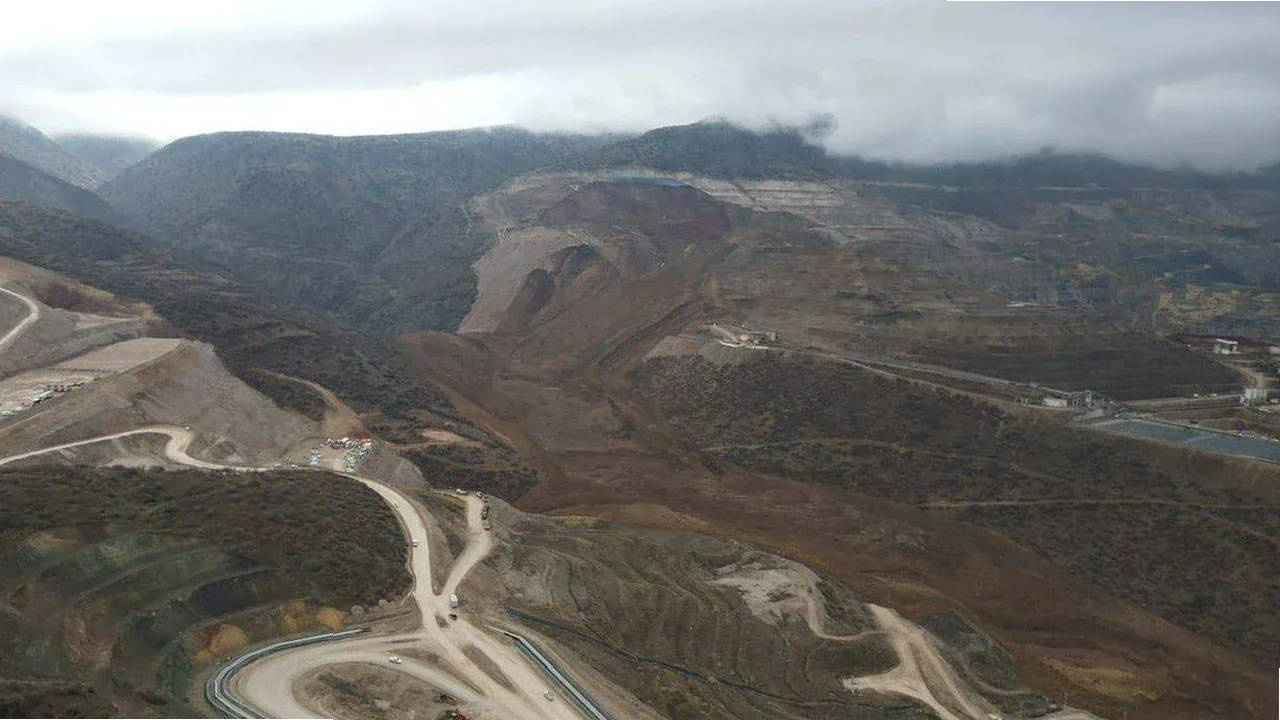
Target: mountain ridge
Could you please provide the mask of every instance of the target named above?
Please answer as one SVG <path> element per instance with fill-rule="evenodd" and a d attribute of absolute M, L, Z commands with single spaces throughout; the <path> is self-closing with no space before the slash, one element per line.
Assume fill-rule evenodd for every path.
<path fill-rule="evenodd" d="M 7 154 L 0 152 L 0 198 L 29 201 L 38 204 L 56 207 L 80 215 L 99 220 L 109 221 L 117 219 L 116 214 L 107 202 L 90 190 L 71 184 Z"/>
<path fill-rule="evenodd" d="M 93 189 L 103 180 L 103 174 L 36 128 L 11 117 L 0 115 L 0 153 L 6 153 L 40 170 L 71 184 L 87 189 Z"/>
<path fill-rule="evenodd" d="M 113 135 L 86 133 L 67 133 L 53 136 L 54 141 L 78 158 L 95 168 L 101 173 L 103 183 L 128 167 L 132 166 L 160 148 L 162 144 L 152 139 L 139 136 Z"/>
<path fill-rule="evenodd" d="M 273 289 L 284 299 L 374 330 L 452 329 L 465 314 L 475 293 L 471 266 L 488 242 L 469 221 L 465 206 L 470 195 L 568 155 L 576 146 L 597 141 L 582 136 L 540 135 L 521 130 L 499 129 L 422 134 L 344 138 L 316 135 L 251 132 L 220 133 L 177 140 L 103 185 L 102 195 L 138 226 L 234 269 L 242 278 Z"/>

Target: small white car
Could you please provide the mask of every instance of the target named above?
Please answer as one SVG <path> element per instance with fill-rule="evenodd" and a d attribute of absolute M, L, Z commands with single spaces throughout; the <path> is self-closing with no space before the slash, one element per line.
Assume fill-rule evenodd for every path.
<path fill-rule="evenodd" d="M 544 698 L 548 701 L 554 701 L 554 697 L 551 691 L 548 690 L 543 693 Z"/>
<path fill-rule="evenodd" d="M 397 656 L 391 655 L 388 659 L 390 663 L 395 664 L 400 664 L 403 662 L 401 658 Z"/>
<path fill-rule="evenodd" d="M 411 541 L 412 547 L 418 547 L 420 546 L 420 542 L 418 539 L 414 539 Z"/>

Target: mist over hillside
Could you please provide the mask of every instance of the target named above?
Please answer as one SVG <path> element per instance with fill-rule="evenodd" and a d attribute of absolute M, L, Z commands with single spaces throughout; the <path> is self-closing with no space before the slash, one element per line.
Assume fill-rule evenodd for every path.
<path fill-rule="evenodd" d="M 160 147 L 161 143 L 148 138 L 80 133 L 54 135 L 54 140 L 72 154 L 100 171 L 104 181 L 114 176 L 124 169 L 137 163 Z"/>
<path fill-rule="evenodd" d="M 507 128 L 387 136 L 341 137 L 276 133 L 224 133 L 177 140 L 101 186 L 101 195 L 134 224 L 224 265 L 245 281 L 260 284 L 284 298 L 372 330 L 385 332 L 455 328 L 476 296 L 472 266 L 493 240 L 469 219 L 468 198 L 529 171 L 560 168 L 587 170 L 633 166 L 718 177 L 809 179 L 838 178 L 980 189 L 1059 187 L 1267 188 L 1277 184 L 1277 172 L 1223 176 L 1131 166 L 1100 157 L 1048 153 L 989 164 L 923 167 L 877 163 L 828 153 L 794 128 L 757 133 L 719 120 L 656 130 L 634 137 L 545 134 Z"/>
<path fill-rule="evenodd" d="M 82 160 L 37 129 L 16 119 L 0 115 L 0 154 L 9 155 L 68 183 L 84 188 L 93 188 L 102 180 L 103 174 L 90 164 Z"/>
<path fill-rule="evenodd" d="M 830 151 L 802 127 L 777 127 L 757 131 L 719 119 L 686 125 L 661 128 L 615 142 L 576 160 L 574 166 L 583 168 L 640 165 L 668 171 L 692 172 L 719 177 L 786 177 L 793 178 L 840 177 L 872 181 L 925 184 L 968 188 L 1031 189 L 1042 187 L 1079 187 L 1116 188 L 1155 187 L 1198 189 L 1280 189 L 1280 162 L 1253 172 L 1210 173 L 1191 169 L 1166 169 L 1120 161 L 1099 153 L 1079 153 L 1046 149 L 1034 154 L 999 157 L 988 161 L 923 164 L 879 161 Z"/>

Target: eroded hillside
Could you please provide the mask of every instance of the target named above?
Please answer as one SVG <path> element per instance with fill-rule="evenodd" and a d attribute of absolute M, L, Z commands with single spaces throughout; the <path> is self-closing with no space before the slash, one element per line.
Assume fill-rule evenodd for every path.
<path fill-rule="evenodd" d="M 1036 550 L 1056 564 L 1162 616 L 1262 660 L 1280 638 L 1269 607 L 1275 602 L 1273 536 L 1280 518 L 1279 474 L 1271 468 L 1211 457 L 1193 457 L 1136 442 L 1102 440 L 1095 434 L 1054 423 L 1024 420 L 979 401 L 868 374 L 848 365 L 764 352 L 744 362 L 719 364 L 698 355 L 655 357 L 636 370 L 637 390 L 656 404 L 677 430 L 714 468 L 737 467 L 841 487 L 956 516 L 999 531 Z"/>
<path fill-rule="evenodd" d="M 498 625 L 513 623 L 559 656 L 581 658 L 585 684 L 601 694 L 619 714 L 638 697 L 646 707 L 625 711 L 628 716 L 687 720 L 710 717 L 761 718 L 864 718 L 949 716 L 958 703 L 974 703 L 995 710 L 963 675 L 973 672 L 959 645 L 948 651 L 958 662 L 924 670 L 916 679 L 929 689 L 914 705 L 876 690 L 880 675 L 898 666 L 899 627 L 882 625 L 876 612 L 846 588 L 797 563 L 737 543 L 686 532 L 649 532 L 584 517 L 549 519 L 493 504 L 500 548 L 459 587 L 459 593 L 481 606 L 468 612 L 496 613 Z M 442 546 L 454 548 L 464 530 L 456 509 L 438 497 L 424 498 L 443 525 Z M 1014 681 L 995 699 L 999 705 L 1044 710 L 1050 702 Z M 970 656 L 994 667 L 1010 667 L 996 646 Z M 960 697 L 946 695 L 944 677 L 963 689 Z M 849 692 L 859 682 L 868 689 Z"/>
<path fill-rule="evenodd" d="M 351 139 L 247 133 L 180 141 L 112 182 L 105 192 L 172 243 L 26 203 L 0 202 L 0 251 L 115 293 L 105 298 L 67 281 L 41 285 L 29 271 L 0 301 L 16 363 L 3 381 L 36 388 L 30 368 L 93 375 L 87 390 L 68 390 L 0 428 L 16 466 L 294 464 L 367 472 L 411 488 L 420 480 L 493 493 L 545 518 L 474 496 L 380 490 L 410 531 L 418 620 L 393 619 L 355 653 L 326 649 L 261 671 L 259 707 L 400 719 L 411 708 L 471 708 L 483 718 L 506 700 L 523 717 L 559 717 L 508 650 L 471 631 L 467 613 L 531 634 L 613 706 L 643 717 L 982 717 L 1045 711 L 1050 693 L 1101 714 L 1151 718 L 1252 717 L 1271 706 L 1267 649 L 1275 644 L 1276 469 L 1117 437 L 1071 423 L 1073 416 L 1127 412 L 1122 401 L 1156 398 L 1155 405 L 1267 384 L 1266 369 L 1233 364 L 1168 334 L 1239 333 L 1260 349 L 1271 335 L 1274 191 L 1263 174 L 1210 184 L 1203 178 L 1073 158 L 926 170 L 843 162 L 785 132 L 760 135 L 709 122 L 609 143 L 501 131 Z M 263 638 L 322 619 L 314 602 L 288 606 L 286 589 L 338 593 L 314 578 L 290 575 L 263 603 L 284 619 L 251 621 Z M 193 571 L 243 571 L 251 554 L 155 545 L 156 569 L 190 549 Z M 78 655 L 35 701 L 51 707 L 96 682 Z M 182 636 L 185 655 L 204 663 L 241 636 L 223 629 Z M 101 659 L 131 599 L 81 623 Z M 124 692 L 84 703 L 148 701 L 145 692 L 112 680 Z M 109 526 L 68 543 L 114 542 Z M 461 621 L 447 596 L 455 588 L 465 597 Z M 388 341 L 380 332 L 437 327 Z M 184 667 L 160 664 L 161 677 L 181 677 Z M 376 450 L 343 437 L 377 435 Z M 563 167 L 511 178 L 554 161 Z M 331 510 L 351 498 L 322 497 Z"/>
<path fill-rule="evenodd" d="M 444 392 L 414 373 L 385 340 L 337 325 L 304 310 L 281 304 L 260 290 L 239 283 L 216 267 L 153 239 L 54 210 L 21 203 L 0 201 L 0 253 L 65 275 L 121 297 L 148 303 L 150 310 L 163 319 L 154 334 L 181 335 L 210 343 L 232 373 L 287 409 L 298 409 L 320 419 L 325 391 L 335 394 L 358 415 L 364 429 L 395 445 L 427 472 L 449 469 L 483 486 L 527 489 L 532 483 L 531 473 L 501 439 L 459 415 Z M 465 447 L 432 441 L 429 432 L 445 430 L 471 443 Z M 317 384 L 323 391 L 286 379 L 293 378 Z M 84 301 L 76 296 L 66 298 L 74 303 Z"/>
<path fill-rule="evenodd" d="M 519 502 L 525 509 L 601 516 L 651 527 L 706 530 L 749 540 L 798 559 L 917 620 L 937 612 L 965 611 L 1010 647 L 1020 679 L 1032 688 L 1071 687 L 1071 697 L 1103 714 L 1191 718 L 1227 705 L 1246 715 L 1263 706 L 1265 691 L 1258 655 L 1266 643 L 1238 642 L 1239 634 L 1269 635 L 1273 624 L 1267 613 L 1270 529 L 1209 514 L 1207 505 L 1275 505 L 1272 469 L 1166 450 L 1068 427 L 1064 418 L 1016 405 L 1017 393 L 986 401 L 982 386 L 946 389 L 916 372 L 888 381 L 856 360 L 867 355 L 925 360 L 1002 376 L 1032 395 L 1036 380 L 1068 390 L 1087 387 L 1127 398 L 1238 388 L 1237 373 L 1133 325 L 1143 305 L 1118 305 L 1104 292 L 1077 306 L 1050 259 L 1012 257 L 1019 232 L 979 218 L 911 205 L 859 184 L 761 180 L 725 182 L 628 170 L 530 175 L 473 202 L 472 211 L 498 238 L 477 266 L 479 293 L 460 340 L 439 334 L 406 335 L 401 344 L 418 367 L 452 389 L 469 415 L 503 432 L 542 472 L 544 480 Z M 1157 509 L 1176 518 L 1169 534 L 1140 533 L 1123 516 Z M 1170 570 L 1141 572 L 1107 558 L 1117 545 Z M 1182 542 L 1200 547 L 1196 572 L 1176 572 Z M 1097 522 L 1097 542 L 1067 542 Z M 1223 569 L 1247 556 L 1244 574 Z"/>
<path fill-rule="evenodd" d="M 92 713 L 146 717 L 188 716 L 199 712 L 186 692 L 200 666 L 265 638 L 317 628 L 341 626 L 352 605 L 375 606 L 381 600 L 398 598 L 408 584 L 404 545 L 394 516 L 373 492 L 338 476 L 281 472 L 256 475 L 50 467 L 0 470 L 0 629 L 5 638 L 0 670 L 0 709 L 14 717 Z"/>

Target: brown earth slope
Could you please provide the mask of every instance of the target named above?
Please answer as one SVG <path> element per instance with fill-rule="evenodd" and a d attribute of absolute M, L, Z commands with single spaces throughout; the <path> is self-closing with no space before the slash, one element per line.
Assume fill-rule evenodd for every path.
<path fill-rule="evenodd" d="M 401 346 L 420 369 L 453 389 L 461 408 L 510 439 L 542 472 L 543 481 L 519 501 L 524 509 L 596 515 L 656 528 L 689 529 L 748 540 L 810 565 L 868 598 L 918 619 L 946 610 L 963 613 L 1010 647 L 1022 682 L 1048 692 L 1067 688 L 1073 702 L 1098 712 L 1150 718 L 1256 717 L 1268 707 L 1268 684 L 1254 644 L 1230 641 L 1235 630 L 1271 633 L 1275 620 L 1261 611 L 1270 565 L 1258 538 L 1234 524 L 1233 539 L 1207 546 L 1202 567 L 1248 556 L 1250 570 L 1238 576 L 1211 602 L 1166 591 L 1163 583 L 1187 583 L 1186 575 L 1156 572 L 1135 576 L 1108 558 L 1107 542 L 1080 542 L 1063 555 L 1063 525 L 1037 530 L 965 515 L 979 526 L 911 507 L 941 500 L 992 498 L 1123 500 L 1224 503 L 1273 502 L 1274 471 L 1080 434 L 1028 415 L 890 384 L 850 367 L 771 358 L 766 351 L 720 348 L 724 367 L 703 367 L 678 357 L 645 363 L 647 352 L 663 338 L 691 332 L 708 319 L 748 320 L 795 342 L 821 347 L 906 348 L 913 337 L 953 338 L 978 322 L 992 338 L 1006 332 L 1008 313 L 991 291 L 858 250 L 793 216 L 729 207 L 694 189 L 628 182 L 549 191 L 535 183 L 509 204 L 495 197 L 476 212 L 500 226 L 495 251 L 516 258 L 522 240 L 545 244 L 525 276 L 482 277 L 478 307 L 504 282 L 511 303 L 474 321 L 493 330 L 460 340 L 437 334 L 406 336 Z M 1229 526 L 1210 520 L 1182 524 L 1181 540 L 1143 539 L 1113 513 L 1092 516 L 1114 525 L 1096 532 L 1137 545 L 1156 565 L 1180 562 L 1177 546 Z M 1080 325 L 1070 316 L 1046 316 L 1039 327 L 1066 339 Z M 434 360 L 461 350 L 468 360 L 442 366 Z M 1196 369 L 1189 356 L 1171 358 L 1169 367 Z M 1019 338 L 1032 337 L 1034 323 L 1012 325 Z M 1210 488 L 1196 485 L 1204 472 L 1216 479 Z"/>
<path fill-rule="evenodd" d="M 120 297 L 148 304 L 164 322 L 148 332 L 194 338 L 211 344 L 231 372 L 284 407 L 315 413 L 316 393 L 295 383 L 283 382 L 263 370 L 314 382 L 332 392 L 358 414 L 366 430 L 404 450 L 426 474 L 438 474 L 444 468 L 500 484 L 528 488 L 532 473 L 500 439 L 460 416 L 442 391 L 413 372 L 387 341 L 333 323 L 312 313 L 290 307 L 262 291 L 243 285 L 216 266 L 154 239 L 50 209 L 0 200 L 0 254 L 67 276 Z M 477 442 L 477 450 L 465 456 L 442 458 L 418 451 L 425 430 L 448 430 Z"/>
<path fill-rule="evenodd" d="M 316 433 L 316 427 L 297 415 L 283 411 L 264 396 L 229 374 L 208 345 L 171 339 L 139 339 L 99 350 L 68 362 L 87 367 L 105 367 L 110 360 L 119 358 L 128 369 L 25 411 L 0 427 L 0 440 L 10 454 L 153 425 L 199 426 L 199 444 L 191 450 L 197 456 L 232 464 L 269 464 L 283 457 L 298 439 Z"/>

